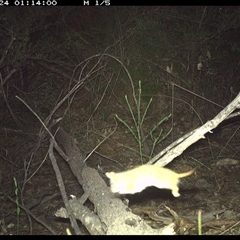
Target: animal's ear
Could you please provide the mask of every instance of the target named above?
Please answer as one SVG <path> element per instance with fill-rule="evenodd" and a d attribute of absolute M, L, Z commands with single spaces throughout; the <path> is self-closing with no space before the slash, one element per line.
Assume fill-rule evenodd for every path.
<path fill-rule="evenodd" d="M 113 172 L 106 172 L 106 174 L 105 175 L 110 179 L 114 177 L 115 173 Z"/>

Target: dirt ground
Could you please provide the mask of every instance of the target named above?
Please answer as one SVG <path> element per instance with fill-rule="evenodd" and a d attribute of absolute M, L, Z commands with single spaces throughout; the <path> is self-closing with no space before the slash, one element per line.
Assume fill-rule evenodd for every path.
<path fill-rule="evenodd" d="M 211 234 L 236 235 L 240 233 L 239 218 L 240 195 L 239 184 L 239 160 L 223 156 L 219 156 L 215 159 L 211 158 L 210 151 L 209 142 L 211 142 L 211 151 L 217 156 L 215 151 L 219 151 L 219 146 L 225 146 L 226 139 L 230 138 L 234 126 L 230 125 L 218 130 L 207 136 L 207 140 L 201 140 L 193 146 L 186 150 L 183 155 L 177 158 L 166 167 L 178 172 L 183 172 L 190 168 L 197 167 L 196 173 L 182 180 L 180 184 L 180 192 L 181 196 L 177 198 L 173 197 L 169 190 L 163 190 L 151 187 L 140 193 L 122 196 L 128 200 L 129 210 L 140 216 L 153 228 L 160 228 L 174 221 L 176 234 L 199 234 L 198 221 L 201 220 L 202 232 L 203 235 Z M 66 234 L 66 228 L 71 228 L 70 223 L 68 219 L 61 219 L 54 216 L 54 212 L 63 206 L 63 202 L 60 195 L 54 172 L 49 159 L 46 160 L 39 170 L 29 180 L 24 189 L 24 195 L 20 195 L 22 189 L 18 189 L 19 199 L 20 203 L 24 203 L 33 213 L 38 218 L 55 230 L 57 234 Z M 16 188 L 13 182 L 11 171 L 11 164 L 6 161 L 0 161 L 1 165 L 1 192 L 0 196 L 1 206 L 1 234 L 49 234 L 48 230 L 36 221 L 27 217 L 25 211 L 21 209 L 19 217 L 19 222 L 17 222 L 16 192 Z M 88 165 L 99 170 L 100 175 L 109 183 L 104 173 L 108 171 L 120 171 L 134 166 L 137 160 L 135 155 L 120 146 L 117 146 L 111 143 L 121 137 L 121 141 L 128 140 L 129 146 L 136 144 L 131 139 L 123 128 L 120 128 L 113 138 L 109 140 L 98 149 L 99 152 L 92 154 L 88 161 Z M 82 193 L 67 164 L 59 158 L 58 162 L 62 175 L 64 179 L 68 196 L 73 195 L 80 197 Z M 40 162 L 35 162 L 30 166 L 36 170 L 39 166 Z M 82 225 L 81 230 L 87 235 L 88 233 Z M 47 142 L 41 147 L 47 151 Z M 87 202 L 91 209 L 91 202 Z M 20 181 L 17 186 L 22 186 Z M 101 152 L 102 156 L 97 153 Z"/>

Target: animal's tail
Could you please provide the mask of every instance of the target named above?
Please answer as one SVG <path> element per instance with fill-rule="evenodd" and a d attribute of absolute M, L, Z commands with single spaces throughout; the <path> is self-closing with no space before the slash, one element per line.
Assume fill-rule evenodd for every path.
<path fill-rule="evenodd" d="M 187 177 L 188 176 L 192 174 L 196 171 L 196 168 L 193 169 L 187 172 L 178 174 L 179 178 Z"/>

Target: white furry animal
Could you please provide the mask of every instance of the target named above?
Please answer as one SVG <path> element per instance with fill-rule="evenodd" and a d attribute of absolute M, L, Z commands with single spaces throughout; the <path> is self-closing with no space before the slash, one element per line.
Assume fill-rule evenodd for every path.
<path fill-rule="evenodd" d="M 149 165 L 145 164 L 145 165 L 140 166 L 130 170 L 118 173 L 112 172 L 107 172 L 106 175 L 110 180 L 111 190 L 113 193 L 128 194 L 133 194 L 141 191 L 150 186 L 154 186 L 161 189 L 171 189 L 173 196 L 178 197 L 180 196 L 178 187 L 179 179 L 190 175 L 196 170 L 194 169 L 184 173 L 176 173 L 169 169 L 160 167 L 155 165 Z"/>

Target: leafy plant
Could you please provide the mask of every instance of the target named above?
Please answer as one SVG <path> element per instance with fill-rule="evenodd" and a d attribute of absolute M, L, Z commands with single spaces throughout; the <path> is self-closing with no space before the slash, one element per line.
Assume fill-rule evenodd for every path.
<path fill-rule="evenodd" d="M 149 159 L 151 158 L 155 148 L 157 144 L 165 138 L 170 133 L 172 129 L 170 129 L 163 137 L 162 134 L 163 130 L 161 129 L 155 138 L 154 134 L 153 134 L 163 122 L 168 120 L 171 115 L 171 114 L 158 121 L 158 123 L 151 128 L 146 135 L 146 137 L 143 131 L 143 124 L 146 117 L 146 115 L 152 102 L 152 98 L 151 97 L 142 115 L 141 110 L 141 98 L 142 96 L 141 81 L 139 81 L 138 95 L 136 105 L 136 113 L 135 115 L 134 110 L 131 106 L 128 99 L 127 95 L 125 95 L 125 99 L 134 124 L 134 128 L 125 121 L 117 115 L 116 116 L 117 119 L 126 126 L 129 131 L 131 132 L 138 144 L 140 158 L 141 160 L 142 165 L 143 163 L 143 155 L 147 152 Z M 150 138 L 152 142 L 152 145 L 150 151 L 148 151 L 148 147 L 146 143 L 146 139 Z"/>

